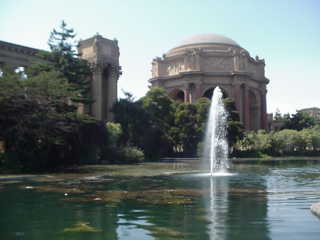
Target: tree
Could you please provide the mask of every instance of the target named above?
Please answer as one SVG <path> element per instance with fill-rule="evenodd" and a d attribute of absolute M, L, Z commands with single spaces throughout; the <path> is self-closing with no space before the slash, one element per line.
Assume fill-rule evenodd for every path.
<path fill-rule="evenodd" d="M 18 168 L 38 170 L 54 169 L 64 165 L 78 164 L 93 157 L 88 155 L 88 153 L 93 153 L 95 148 L 102 144 L 105 138 L 105 128 L 90 116 L 77 114 L 74 106 L 68 104 L 68 99 L 72 98 L 77 92 L 71 90 L 70 83 L 57 72 L 42 72 L 35 76 L 28 77 L 28 79 L 21 80 L 19 74 L 12 72 L 6 72 L 0 79 L 0 127 L 1 125 L 0 138 L 5 139 L 6 145 L 7 165 L 12 165 Z"/>
<path fill-rule="evenodd" d="M 227 122 L 227 140 L 230 147 L 231 147 L 239 140 L 243 138 L 244 129 L 242 123 L 240 122 L 240 118 L 234 102 L 233 100 L 229 98 L 225 98 L 224 100 L 225 108 L 228 113 Z"/>
<path fill-rule="evenodd" d="M 172 139 L 170 134 L 170 130 L 173 123 L 173 103 L 167 96 L 163 89 L 153 88 L 146 95 L 137 101 L 135 101 L 131 94 L 126 93 L 126 98 L 119 100 L 113 107 L 114 121 L 121 124 L 123 134 L 120 138 L 120 143 L 124 146 L 136 146 L 144 151 L 147 159 L 156 159 L 172 150 Z"/>
<path fill-rule="evenodd" d="M 316 122 L 314 118 L 308 114 L 306 113 L 300 112 L 295 113 L 297 114 L 292 114 L 291 116 L 287 116 L 285 120 L 285 123 L 282 129 L 291 129 L 300 131 L 301 130 L 305 128 L 307 128 L 315 126 Z"/>
<path fill-rule="evenodd" d="M 182 103 L 177 106 L 175 113 L 174 125 L 173 132 L 176 146 L 180 146 L 184 153 L 193 154 L 197 153 L 197 148 L 198 144 L 201 140 L 202 136 L 202 125 L 198 118 L 197 109 L 194 104 L 186 104 Z"/>
<path fill-rule="evenodd" d="M 274 116 L 274 120 L 278 121 L 283 120 L 283 117 L 279 109 L 277 108 Z"/>
<path fill-rule="evenodd" d="M 49 72 L 53 71 L 57 72 L 69 82 L 71 90 L 77 91 L 79 93 L 71 99 L 74 101 L 83 103 L 87 104 L 91 102 L 90 96 L 90 78 L 92 74 L 91 68 L 89 64 L 86 60 L 79 58 L 79 55 L 76 50 L 76 43 L 74 43 L 75 34 L 73 28 L 68 28 L 66 23 L 63 20 L 61 24 L 59 30 L 53 29 L 48 42 L 51 52 L 40 52 L 39 55 L 43 60 L 42 62 L 37 62 L 30 66 L 27 70 L 27 76 L 33 76 L 37 75 L 42 72 Z"/>
<path fill-rule="evenodd" d="M 208 98 L 201 98 L 196 101 L 195 102 L 194 104 L 197 110 L 197 119 L 198 123 L 201 128 L 201 132 L 203 133 L 205 132 L 206 124 L 207 122 L 210 105 L 211 102 L 210 101 Z"/>
<path fill-rule="evenodd" d="M 115 103 L 112 109 L 114 116 L 114 122 L 121 124 L 122 133 L 119 139 L 119 143 L 123 146 L 128 146 L 132 145 L 139 146 L 141 145 L 141 136 L 143 135 L 144 131 L 148 125 L 149 120 L 147 114 L 144 110 L 141 105 L 138 101 L 134 101 L 132 94 L 125 92 L 126 97 L 119 100 Z"/>

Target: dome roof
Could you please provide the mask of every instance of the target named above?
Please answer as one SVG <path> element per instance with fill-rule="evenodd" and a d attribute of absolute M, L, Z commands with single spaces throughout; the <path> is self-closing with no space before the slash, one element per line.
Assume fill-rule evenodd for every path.
<path fill-rule="evenodd" d="M 236 46 L 240 47 L 238 46 L 240 45 L 233 40 L 227 37 L 217 34 L 198 34 L 189 37 L 180 42 L 174 49 L 182 47 L 187 45 L 204 44 L 224 44 L 229 45 Z"/>

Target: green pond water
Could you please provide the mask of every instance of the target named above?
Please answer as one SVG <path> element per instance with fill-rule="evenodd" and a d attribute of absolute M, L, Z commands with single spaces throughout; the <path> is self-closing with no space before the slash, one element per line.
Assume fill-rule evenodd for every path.
<path fill-rule="evenodd" d="M 119 239 L 123 240 L 166 239 L 197 239 L 201 240 L 212 239 L 252 240 L 269 239 L 297 239 L 320 240 L 320 220 L 310 212 L 310 205 L 320 201 L 320 165 L 255 166 L 236 165 L 232 170 L 236 175 L 210 178 L 194 172 L 151 176 L 150 172 L 159 170 L 160 166 L 135 166 L 131 170 L 145 172 L 145 176 L 130 174 L 110 174 L 110 169 L 105 174 L 102 170 L 97 174 L 76 174 L 14 177 L 0 177 L 0 240 L 32 239 L 51 240 L 105 240 Z M 163 171 L 179 171 L 179 166 L 172 163 L 166 163 Z M 186 163 L 182 171 L 196 168 Z"/>

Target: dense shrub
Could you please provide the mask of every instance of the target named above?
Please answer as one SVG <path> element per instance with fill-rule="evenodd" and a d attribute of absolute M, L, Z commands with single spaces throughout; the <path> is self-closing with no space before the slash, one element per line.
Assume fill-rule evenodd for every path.
<path fill-rule="evenodd" d="M 135 147 L 124 147 L 118 152 L 120 153 L 119 157 L 123 163 L 140 163 L 144 161 L 144 154 L 142 151 Z"/>

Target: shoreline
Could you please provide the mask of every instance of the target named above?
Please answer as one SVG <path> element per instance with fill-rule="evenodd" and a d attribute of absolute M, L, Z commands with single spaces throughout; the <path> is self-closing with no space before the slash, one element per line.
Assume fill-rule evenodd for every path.
<path fill-rule="evenodd" d="M 174 173 L 195 170 L 190 167 L 188 163 L 195 163 L 200 162 L 199 158 L 163 158 L 158 161 L 152 162 L 145 162 L 138 164 L 104 164 L 86 165 L 76 166 L 70 173 L 70 169 L 61 170 L 56 172 L 42 172 L 37 173 L 23 172 L 11 172 L 7 170 L 3 172 L 0 171 L 0 181 L 3 180 L 32 177 L 37 176 L 73 176 L 77 175 L 86 176 L 98 175 L 102 174 L 108 176 L 149 176 L 149 177 L 153 176 L 166 175 Z M 278 157 L 276 158 L 233 158 L 228 160 L 232 163 L 230 164 L 239 165 L 243 164 L 250 165 L 271 165 L 294 164 L 316 164 L 320 163 L 320 157 Z"/>
<path fill-rule="evenodd" d="M 279 157 L 259 158 L 229 158 L 229 161 L 233 164 L 272 164 L 293 163 L 320 163 L 320 156 L 310 157 L 290 156 L 288 157 Z M 196 161 L 200 159 L 195 157 L 193 158 L 171 158 L 167 157 L 169 158 L 164 158 L 160 159 L 160 162 L 181 162 Z"/>

